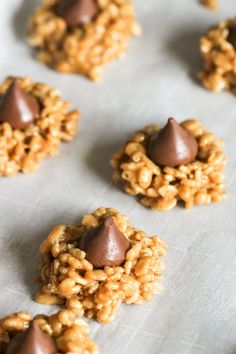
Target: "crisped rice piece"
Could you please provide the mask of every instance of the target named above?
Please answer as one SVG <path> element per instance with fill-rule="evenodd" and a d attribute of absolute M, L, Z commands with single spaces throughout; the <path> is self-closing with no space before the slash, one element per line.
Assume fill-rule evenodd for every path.
<path fill-rule="evenodd" d="M 218 1 L 216 0 L 199 0 L 201 4 L 207 7 L 211 10 L 213 11 L 217 11 L 219 7 L 218 5 Z"/>
<path fill-rule="evenodd" d="M 30 78 L 26 77 L 8 77 L 0 86 L 0 97 L 4 95 L 13 81 L 16 80 L 22 89 L 36 98 L 40 105 L 40 113 L 38 118 L 30 126 L 23 130 L 14 129 L 8 122 L 0 123 L 0 176 L 13 176 L 18 172 L 28 173 L 33 172 L 38 168 L 42 160 L 47 157 L 58 155 L 59 149 L 61 142 L 70 142 L 76 134 L 77 128 L 77 121 L 80 114 L 78 110 L 68 111 L 69 103 L 62 100 L 60 93 L 57 89 L 52 88 L 46 84 L 38 83 L 33 82 Z"/>
<path fill-rule="evenodd" d="M 162 290 L 159 280 L 164 267 L 161 257 L 165 255 L 166 244 L 157 237 L 148 237 L 145 232 L 132 227 L 127 218 L 114 209 L 108 208 L 100 208 L 90 215 L 85 215 L 79 225 L 60 225 L 54 228 L 48 237 L 40 246 L 40 251 L 42 258 L 40 272 L 41 290 L 36 296 L 36 301 L 45 304 L 66 304 L 67 308 L 73 311 L 79 316 L 85 315 L 89 318 L 95 318 L 100 322 L 105 324 L 113 320 L 116 311 L 123 301 L 128 304 L 138 304 L 150 299 L 154 293 Z M 81 237 L 89 230 L 93 229 L 108 216 L 112 216 L 118 228 L 129 241 L 131 245 L 125 256 L 125 262 L 119 266 L 106 266 L 100 269 L 95 269 L 91 263 L 86 259 L 86 253 L 79 249 L 78 244 Z"/>
<path fill-rule="evenodd" d="M 203 70 L 198 73 L 198 75 L 204 86 L 208 89 L 215 92 L 220 92 L 226 90 L 236 94 L 236 47 L 235 43 L 236 23 L 236 18 L 224 21 L 223 21 L 218 25 L 211 28 L 207 31 L 206 35 L 201 38 L 200 43 L 200 50 L 203 61 Z"/>
<path fill-rule="evenodd" d="M 92 20 L 82 25 L 79 25 L 72 28 L 68 27 L 64 19 L 56 14 L 56 10 L 59 0 L 44 0 L 42 5 L 35 12 L 29 22 L 29 41 L 30 45 L 36 48 L 38 52 L 37 56 L 38 60 L 47 64 L 59 72 L 70 73 L 79 73 L 88 77 L 92 80 L 98 81 L 102 78 L 103 72 L 103 66 L 107 63 L 121 57 L 127 49 L 128 41 L 131 36 L 136 36 L 141 34 L 141 29 L 135 18 L 132 0 L 96 0 L 99 11 L 98 15 Z"/>
<path fill-rule="evenodd" d="M 159 166 L 153 163 L 147 155 L 147 146 L 152 134 L 160 130 L 160 128 L 154 125 L 146 127 L 133 135 L 126 143 L 122 149 L 115 153 L 111 161 L 111 164 L 114 170 L 113 176 L 115 180 L 121 182 L 126 193 L 139 198 L 140 203 L 155 210 L 162 211 L 167 211 L 176 206 L 177 202 L 184 202 L 186 208 L 190 208 L 194 205 L 205 205 L 214 202 L 221 202 L 225 197 L 225 190 L 222 173 L 225 163 L 225 157 L 221 149 L 223 142 L 215 137 L 213 133 L 205 131 L 202 125 L 198 120 L 193 119 L 182 122 L 181 125 L 186 129 L 197 139 L 198 147 L 198 154 L 196 160 L 187 164 L 176 167 Z"/>
<path fill-rule="evenodd" d="M 36 321 L 40 329 L 54 339 L 59 354 L 98 354 L 99 352 L 97 345 L 92 340 L 89 336 L 89 329 L 87 324 L 76 316 L 72 311 L 66 310 L 62 310 L 57 313 L 49 316 L 43 315 L 38 315 L 33 318 L 28 312 L 21 312 L 13 314 L 4 318 L 0 319 L 0 353 L 5 354 L 8 345 L 12 338 L 13 338 L 19 333 L 27 329 L 33 319 Z"/>

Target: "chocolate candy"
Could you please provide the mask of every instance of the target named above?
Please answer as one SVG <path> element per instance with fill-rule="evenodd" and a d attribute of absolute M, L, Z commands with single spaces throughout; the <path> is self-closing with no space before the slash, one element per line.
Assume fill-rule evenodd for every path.
<path fill-rule="evenodd" d="M 7 347 L 6 354 L 56 354 L 58 351 L 55 345 L 53 340 L 40 329 L 35 321 L 33 321 L 28 329 L 20 333 L 13 338 L 10 342 Z"/>
<path fill-rule="evenodd" d="M 169 118 L 168 123 L 158 132 L 152 135 L 148 147 L 148 155 L 153 162 L 158 165 L 172 167 L 176 167 L 180 165 L 185 165 L 192 161 L 196 158 L 198 151 L 198 145 L 196 139 L 186 130 L 179 125 L 173 118 Z"/>
<path fill-rule="evenodd" d="M 102 268 L 106 266 L 119 266 L 125 261 L 125 257 L 126 253 L 129 248 L 129 242 L 127 238 L 123 235 L 117 227 L 114 221 L 113 217 L 107 217 L 103 222 L 96 227 L 90 230 L 82 236 L 79 245 L 80 249 L 86 253 L 86 258 L 94 267 L 98 268 Z"/>
<path fill-rule="evenodd" d="M 0 98 L 0 122 L 8 122 L 13 128 L 18 129 L 24 129 L 34 122 L 34 121 L 39 115 L 39 105 L 36 99 L 32 96 L 24 92 L 20 87 L 17 81 L 13 81 L 13 82 L 8 89 L 5 95 Z"/>
<path fill-rule="evenodd" d="M 229 33 L 227 38 L 228 42 L 230 42 L 236 50 L 236 28 L 234 27 L 229 29 Z"/>
<path fill-rule="evenodd" d="M 97 14 L 99 10 L 95 0 L 61 0 L 58 5 L 56 12 L 59 16 L 63 18 L 69 27 L 72 27 L 80 25 L 88 22 L 92 20 Z"/>

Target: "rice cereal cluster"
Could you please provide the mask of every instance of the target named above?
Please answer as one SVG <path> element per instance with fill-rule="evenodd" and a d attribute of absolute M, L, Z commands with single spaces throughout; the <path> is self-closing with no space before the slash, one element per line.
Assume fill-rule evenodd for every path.
<path fill-rule="evenodd" d="M 210 10 L 214 11 L 218 10 L 219 7 L 218 4 L 217 0 L 199 0 L 201 4 L 209 8 Z"/>
<path fill-rule="evenodd" d="M 141 303 L 145 300 L 151 299 L 153 293 L 161 291 L 162 287 L 158 281 L 161 277 L 161 273 L 164 267 L 160 258 L 165 255 L 166 244 L 157 237 L 148 237 L 143 231 L 133 228 L 129 223 L 127 218 L 114 209 L 108 208 L 99 208 L 93 213 L 83 217 L 81 224 L 68 226 L 62 225 L 55 227 L 46 240 L 41 244 L 40 249 L 42 260 L 40 272 L 40 279 L 42 286 L 41 290 L 36 296 L 36 301 L 45 304 L 61 304 L 66 303 L 67 308 L 80 316 L 84 314 L 89 318 L 97 318 L 97 320 L 104 324 L 112 321 L 116 311 L 122 302 L 129 304 L 137 304 Z M 86 254 L 78 248 L 78 242 L 80 237 L 103 221 L 108 216 L 113 216 L 115 223 L 119 229 L 130 242 L 130 247 L 126 254 L 126 258 L 125 263 L 121 266 L 107 266 L 102 269 L 94 269 L 93 265 L 86 260 Z"/>
<path fill-rule="evenodd" d="M 72 311 L 66 310 L 62 310 L 57 313 L 50 316 L 42 315 L 38 315 L 34 318 L 42 331 L 52 337 L 55 341 L 59 353 L 64 354 L 98 354 L 99 352 L 96 344 L 90 339 L 88 332 L 89 332 L 87 324 L 76 316 Z M 25 312 L 20 312 L 4 318 L 0 320 L 0 354 L 5 354 L 7 346 L 11 339 L 17 334 L 27 329 L 33 319 L 29 313 Z"/>
<path fill-rule="evenodd" d="M 44 157 L 57 155 L 61 142 L 67 142 L 71 141 L 75 134 L 77 129 L 77 120 L 79 115 L 79 111 L 75 110 L 68 112 L 69 103 L 63 101 L 58 90 L 52 88 L 46 84 L 34 83 L 31 79 L 26 77 L 22 78 L 18 78 L 8 77 L 0 87 L 0 97 L 5 94 L 12 82 L 16 79 L 22 89 L 36 98 L 40 105 L 40 115 L 34 123 L 24 130 L 13 129 L 9 123 L 0 123 L 0 176 L 12 176 L 19 172 L 29 173 L 35 171 Z"/>
<path fill-rule="evenodd" d="M 202 37 L 200 43 L 200 50 L 203 60 L 204 69 L 199 73 L 199 77 L 206 88 L 213 91 L 218 92 L 225 90 L 232 91 L 235 95 L 236 91 L 236 50 L 233 45 L 228 40 L 230 29 L 234 29 L 236 31 L 236 18 L 224 21 L 223 21 L 218 25 L 209 29 L 205 36 Z"/>
<path fill-rule="evenodd" d="M 140 35 L 141 29 L 135 18 L 133 5 L 131 0 L 96 0 L 100 11 L 95 19 L 81 26 L 69 28 L 63 18 L 57 16 L 55 10 L 59 0 L 44 0 L 42 5 L 35 13 L 32 17 L 29 23 L 29 43 L 39 50 L 37 57 L 40 61 L 49 65 L 60 72 L 77 72 L 86 76 L 95 81 L 101 80 L 102 74 L 102 68 L 104 64 L 120 57 L 126 50 L 129 38 L 134 35 Z"/>
<path fill-rule="evenodd" d="M 161 167 L 153 163 L 147 155 L 147 146 L 150 136 L 159 129 L 156 125 L 149 126 L 134 134 L 128 141 L 123 148 L 114 155 L 111 163 L 114 169 L 114 180 L 123 182 L 124 189 L 128 194 L 139 197 L 141 203 L 145 206 L 161 211 L 166 211 L 173 208 L 179 201 L 185 202 L 185 208 L 190 208 L 195 204 L 201 205 L 213 202 L 219 202 L 225 198 L 222 170 L 225 164 L 225 157 L 221 149 L 223 142 L 215 138 L 213 133 L 205 131 L 202 125 L 199 121 L 193 119 L 182 122 L 181 126 L 188 130 L 197 140 L 198 146 L 198 155 L 195 161 L 186 165 L 182 165 L 176 168 L 165 167 Z"/>

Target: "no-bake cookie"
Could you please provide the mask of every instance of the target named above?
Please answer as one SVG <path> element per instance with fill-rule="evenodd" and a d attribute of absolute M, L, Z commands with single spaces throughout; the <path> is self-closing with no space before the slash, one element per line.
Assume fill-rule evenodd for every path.
<path fill-rule="evenodd" d="M 102 323 L 107 323 L 113 320 L 116 311 L 123 301 L 128 304 L 138 304 L 151 298 L 154 293 L 163 289 L 159 282 L 163 268 L 163 263 L 160 258 L 165 255 L 166 244 L 157 237 L 148 237 L 145 232 L 131 226 L 127 218 L 114 209 L 108 208 L 99 208 L 94 213 L 84 216 L 80 225 L 60 225 L 54 228 L 48 237 L 40 246 L 40 251 L 42 258 L 40 272 L 41 290 L 36 296 L 36 301 L 45 304 L 66 304 L 67 308 L 73 311 L 79 316 L 85 315 L 89 318 L 95 318 Z"/>
<path fill-rule="evenodd" d="M 0 354 L 37 354 L 41 353 L 48 354 L 98 354 L 99 352 L 97 345 L 93 342 L 88 333 L 89 331 L 87 324 L 76 316 L 72 311 L 66 310 L 62 310 L 59 312 L 50 316 L 42 315 L 38 315 L 33 318 L 28 312 L 19 312 L 1 319 L 0 320 Z"/>
<path fill-rule="evenodd" d="M 29 173 L 35 171 L 44 157 L 57 155 L 61 142 L 68 142 L 72 140 L 77 130 L 77 121 L 79 114 L 79 110 L 68 111 L 69 103 L 62 100 L 59 91 L 45 84 L 33 82 L 30 78 L 8 77 L 0 86 L 0 176 L 12 176 L 19 172 Z"/>
<path fill-rule="evenodd" d="M 141 31 L 140 27 L 135 18 L 132 0 L 44 0 L 43 3 L 33 15 L 29 23 L 29 43 L 38 50 L 37 58 L 60 72 L 70 72 L 83 74 L 96 82 L 101 79 L 104 64 L 120 57 L 126 51 L 129 38 L 134 35 L 139 35 Z"/>
<path fill-rule="evenodd" d="M 203 70 L 198 75 L 205 87 L 210 90 L 217 92 L 228 90 L 236 94 L 236 18 L 224 21 L 209 29 L 205 36 L 202 37 L 200 43 L 200 50 L 203 61 Z"/>
<path fill-rule="evenodd" d="M 173 208 L 179 202 L 183 202 L 186 208 L 190 208 L 195 204 L 202 205 L 222 201 L 225 197 L 225 190 L 222 173 L 225 163 L 225 157 L 221 149 L 223 142 L 215 137 L 213 133 L 206 131 L 202 125 L 198 120 L 187 120 L 179 124 L 171 117 L 162 129 L 155 125 L 148 126 L 134 134 L 126 143 L 123 148 L 114 155 L 111 163 L 114 170 L 113 176 L 116 181 L 121 181 L 125 191 L 132 196 L 137 196 L 140 202 L 145 206 L 161 211 L 165 211 Z"/>

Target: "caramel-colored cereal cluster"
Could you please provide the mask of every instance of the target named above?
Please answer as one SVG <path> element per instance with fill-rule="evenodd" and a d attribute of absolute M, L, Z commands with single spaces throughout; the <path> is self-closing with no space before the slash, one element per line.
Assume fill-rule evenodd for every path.
<path fill-rule="evenodd" d="M 87 324 L 76 316 L 72 311 L 66 310 L 61 310 L 61 311 L 51 316 L 41 315 L 37 315 L 34 319 L 37 323 L 42 331 L 46 333 L 54 339 L 58 349 L 58 353 L 63 354 L 98 354 L 99 352 L 97 345 L 93 342 L 89 336 L 89 330 Z M 4 318 L 0 320 L 0 353 L 5 354 L 7 346 L 10 341 L 15 335 L 28 328 L 30 323 L 33 319 L 29 313 L 25 312 L 20 312 Z"/>
<path fill-rule="evenodd" d="M 217 0 L 199 0 L 201 4 L 209 8 L 210 10 L 214 11 L 218 10 L 219 7 L 218 4 Z"/>
<path fill-rule="evenodd" d="M 209 29 L 206 35 L 201 38 L 200 45 L 200 51 L 203 59 L 203 63 L 204 69 L 199 73 L 199 77 L 206 88 L 213 91 L 218 92 L 225 90 L 229 90 L 235 94 L 236 92 L 236 51 L 234 47 L 227 39 L 229 34 L 229 30 L 235 28 L 236 30 L 236 19 L 230 19 L 232 20 L 222 21 L 219 25 Z"/>
<path fill-rule="evenodd" d="M 29 41 L 31 45 L 39 50 L 37 57 L 40 61 L 49 65 L 60 72 L 77 72 L 86 76 L 95 81 L 101 80 L 102 74 L 102 69 L 103 65 L 121 56 L 126 50 L 128 43 L 128 39 L 133 35 L 140 35 L 141 29 L 135 18 L 132 0 L 96 0 L 100 11 L 94 20 L 81 26 L 69 29 L 64 19 L 56 15 L 55 10 L 59 0 L 44 0 L 42 5 L 35 13 L 32 17 L 29 23 Z"/>
<path fill-rule="evenodd" d="M 123 182 L 124 189 L 128 194 L 139 197 L 141 203 L 146 206 L 161 211 L 166 211 L 173 208 L 178 201 L 183 201 L 186 208 L 190 208 L 195 204 L 202 205 L 222 201 L 225 197 L 222 170 L 225 164 L 225 157 L 221 150 L 222 141 L 216 139 L 213 133 L 205 131 L 200 122 L 196 120 L 185 120 L 181 125 L 191 133 L 197 140 L 199 149 L 197 158 L 194 162 L 174 168 L 167 167 L 161 167 L 153 163 L 147 155 L 147 145 L 152 134 L 160 129 L 156 126 L 149 126 L 134 134 L 128 141 L 123 148 L 114 155 L 111 163 L 114 169 L 114 179 Z"/>
<path fill-rule="evenodd" d="M 49 304 L 62 304 L 66 302 L 67 308 L 73 311 L 79 316 L 85 315 L 89 318 L 96 317 L 98 321 L 105 324 L 112 321 L 116 311 L 122 302 L 129 304 L 136 304 L 141 303 L 145 300 L 151 299 L 154 292 L 159 292 L 162 288 L 158 281 L 161 277 L 161 273 L 163 269 L 163 264 L 160 259 L 165 253 L 166 244 L 157 237 L 148 237 L 144 232 L 134 228 L 130 225 L 127 218 L 119 213 L 115 209 L 107 208 L 99 208 L 93 214 L 84 216 L 81 224 L 68 226 L 62 225 L 55 227 L 46 240 L 41 244 L 40 249 L 42 257 L 42 262 L 40 270 L 40 278 L 42 285 L 41 291 L 36 296 L 36 301 L 40 303 Z M 102 269 L 94 269 L 93 265 L 86 260 L 86 254 L 78 248 L 78 243 L 81 236 L 90 229 L 95 227 L 107 217 L 112 215 L 119 230 L 130 240 L 130 249 L 127 251 L 125 263 L 121 266 L 107 266 Z"/>
<path fill-rule="evenodd" d="M 4 95 L 11 83 L 16 79 L 22 89 L 37 99 L 40 104 L 40 115 L 35 122 L 23 131 L 12 128 L 9 123 L 0 123 L 0 176 L 12 176 L 19 172 L 27 173 L 35 171 L 44 157 L 57 155 L 60 145 L 62 141 L 67 142 L 71 141 L 75 134 L 77 129 L 77 121 L 79 114 L 78 110 L 68 112 L 69 103 L 63 101 L 58 90 L 52 88 L 45 84 L 35 83 L 29 78 L 18 78 L 8 77 L 0 87 L 0 96 Z"/>

